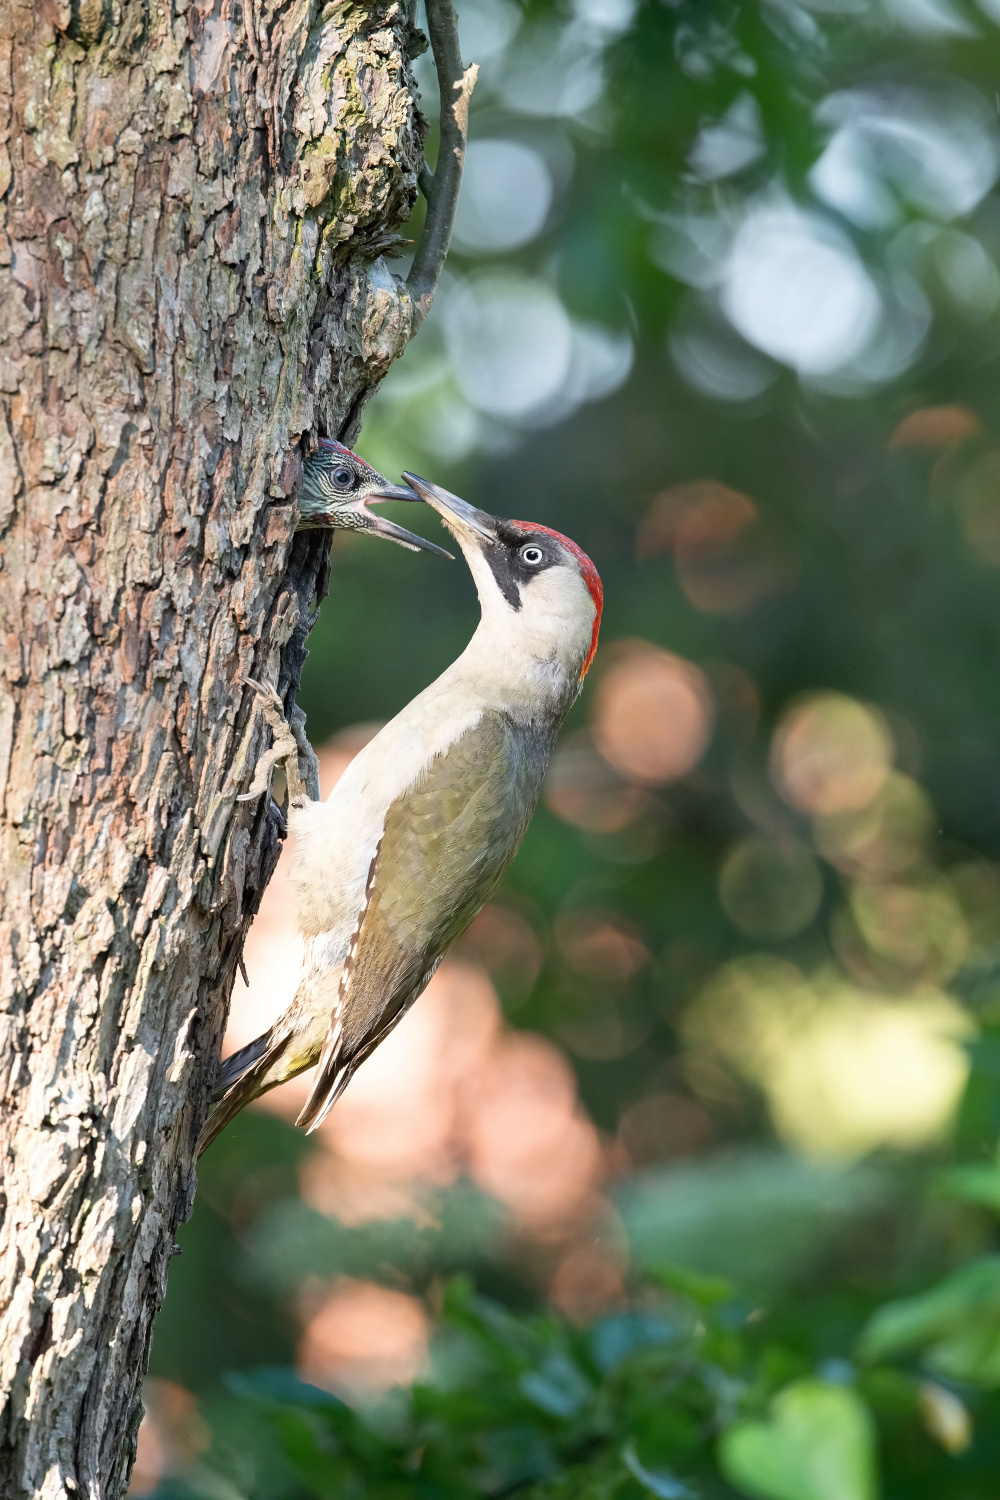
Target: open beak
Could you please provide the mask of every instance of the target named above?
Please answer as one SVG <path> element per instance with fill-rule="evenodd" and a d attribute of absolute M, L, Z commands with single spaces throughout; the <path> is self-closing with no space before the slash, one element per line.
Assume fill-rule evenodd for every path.
<path fill-rule="evenodd" d="M 386 483 L 377 490 L 368 493 L 362 498 L 350 504 L 357 517 L 360 530 L 394 541 L 409 550 L 430 552 L 454 560 L 453 555 L 436 544 L 367 509 L 369 503 L 393 500 L 415 502 L 422 498 L 411 489 L 403 486 Z"/>
<path fill-rule="evenodd" d="M 404 471 L 404 477 L 419 497 L 437 511 L 459 541 L 464 538 L 494 542 L 497 537 L 495 518 L 444 489 L 409 472 Z"/>
<path fill-rule="evenodd" d="M 384 501 L 392 500 L 408 502 L 419 502 L 420 497 L 413 489 L 406 485 L 397 485 L 386 482 L 383 486 L 367 495 L 368 500 Z"/>

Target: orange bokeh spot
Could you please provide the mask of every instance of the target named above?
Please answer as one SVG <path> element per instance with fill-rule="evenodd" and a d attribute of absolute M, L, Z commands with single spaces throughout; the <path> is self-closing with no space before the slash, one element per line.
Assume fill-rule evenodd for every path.
<path fill-rule="evenodd" d="M 672 486 L 653 501 L 638 531 L 637 551 L 640 558 L 660 552 L 673 552 L 679 585 L 692 604 L 706 613 L 741 615 L 789 582 L 789 569 L 762 528 L 757 507 L 749 497 L 716 481 L 706 480 Z"/>
<path fill-rule="evenodd" d="M 467 1149 L 471 1175 L 481 1187 L 508 1206 L 523 1225 L 542 1235 L 563 1230 L 587 1208 L 602 1174 L 603 1162 L 598 1133 L 579 1107 L 573 1072 L 556 1046 L 538 1036 L 525 1033 L 505 1034 L 476 1080 L 475 1097 L 467 1123 Z"/>
<path fill-rule="evenodd" d="M 543 954 L 539 939 L 528 921 L 516 911 L 499 903 L 491 903 L 480 912 L 454 949 L 454 956 L 470 964 L 484 967 L 500 985 L 525 993 L 534 985 L 542 966 Z"/>
<path fill-rule="evenodd" d="M 578 972 L 599 980 L 615 983 L 625 983 L 650 961 L 651 956 L 632 924 L 615 914 L 608 914 L 592 908 L 565 912 L 556 921 L 555 932 L 557 943 L 568 964 Z"/>
<path fill-rule="evenodd" d="M 147 1377 L 143 1382 L 142 1394 L 145 1411 L 138 1433 L 136 1457 L 127 1494 L 130 1500 L 152 1494 L 164 1478 L 183 1476 L 196 1463 L 198 1456 L 210 1446 L 211 1434 L 198 1410 L 195 1395 L 174 1381 Z"/>
<path fill-rule="evenodd" d="M 348 1399 L 376 1395 L 394 1386 L 410 1384 L 420 1373 L 426 1358 L 430 1327 L 426 1312 L 419 1299 L 373 1283 L 342 1278 L 335 1283 L 331 1294 L 308 1320 L 299 1344 L 298 1367 L 302 1378 Z"/>
<path fill-rule="evenodd" d="M 600 679 L 594 699 L 593 732 L 596 746 L 609 764 L 631 780 L 649 785 L 661 785 L 682 777 L 695 767 L 709 743 L 714 717 L 711 694 L 704 674 L 696 666 L 676 655 L 641 642 L 632 644 Z"/>
<path fill-rule="evenodd" d="M 570 1250 L 559 1263 L 549 1289 L 549 1301 L 574 1322 L 585 1325 L 602 1313 L 625 1302 L 625 1296 L 621 1268 L 600 1249 L 583 1245 Z"/>
<path fill-rule="evenodd" d="M 971 409 L 958 405 L 943 405 L 923 408 L 911 412 L 898 423 L 889 440 L 889 447 L 895 449 L 911 447 L 934 449 L 943 448 L 979 434 L 982 429 L 979 419 Z"/>

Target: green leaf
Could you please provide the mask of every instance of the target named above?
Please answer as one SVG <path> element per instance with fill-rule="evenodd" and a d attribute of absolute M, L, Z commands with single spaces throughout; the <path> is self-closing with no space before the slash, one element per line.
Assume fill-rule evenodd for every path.
<path fill-rule="evenodd" d="M 936 1181 L 937 1190 L 946 1196 L 988 1208 L 1000 1213 L 1000 1169 L 997 1165 L 975 1164 L 955 1167 L 940 1174 Z"/>
<path fill-rule="evenodd" d="M 959 1332 L 940 1341 L 929 1351 L 926 1362 L 934 1371 L 948 1379 L 966 1381 L 989 1388 L 1000 1386 L 1000 1324 L 995 1321 L 978 1326 L 971 1324 Z"/>
<path fill-rule="evenodd" d="M 652 1277 L 671 1290 L 678 1292 L 704 1307 L 711 1307 L 731 1299 L 735 1294 L 735 1286 L 727 1279 L 702 1273 L 685 1266 L 668 1263 L 656 1265 L 652 1270 Z"/>
<path fill-rule="evenodd" d="M 720 1463 L 727 1478 L 739 1489 L 762 1500 L 874 1500 L 878 1490 L 873 1426 L 866 1406 L 851 1388 L 810 1379 L 794 1383 L 779 1394 L 772 1403 L 770 1420 L 741 1422 L 724 1434 L 719 1445 Z"/>
<path fill-rule="evenodd" d="M 864 1359 L 875 1360 L 930 1347 L 932 1361 L 943 1373 L 988 1384 L 1000 1384 L 1000 1257 L 990 1257 L 961 1268 L 924 1294 L 888 1303 L 875 1314 L 860 1337 L 859 1353 Z"/>
<path fill-rule="evenodd" d="M 961 1268 L 925 1293 L 886 1304 L 872 1318 L 860 1338 L 858 1354 L 868 1360 L 882 1359 L 920 1350 L 928 1366 L 943 1376 L 992 1388 L 1000 1386 L 1000 1257 L 990 1257 Z"/>

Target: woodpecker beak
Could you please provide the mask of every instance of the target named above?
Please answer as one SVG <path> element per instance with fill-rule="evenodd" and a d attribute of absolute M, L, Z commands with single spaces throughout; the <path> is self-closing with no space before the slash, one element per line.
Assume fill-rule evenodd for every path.
<path fill-rule="evenodd" d="M 421 497 L 408 487 L 386 483 L 378 489 L 349 502 L 342 508 L 353 510 L 357 519 L 358 529 L 396 542 L 400 545 L 414 551 L 424 550 L 453 560 L 453 555 L 436 544 L 409 531 L 389 520 L 368 510 L 368 503 L 394 500 L 398 501 L 417 502 Z"/>
<path fill-rule="evenodd" d="M 378 501 L 387 500 L 392 500 L 410 502 L 418 502 L 420 497 L 408 485 L 396 485 L 387 482 L 376 490 L 370 491 L 368 498 Z"/>
<path fill-rule="evenodd" d="M 497 537 L 495 518 L 444 489 L 409 472 L 404 471 L 404 477 L 419 497 L 439 513 L 460 542 L 463 537 L 470 539 L 475 538 L 491 542 L 496 541 Z"/>

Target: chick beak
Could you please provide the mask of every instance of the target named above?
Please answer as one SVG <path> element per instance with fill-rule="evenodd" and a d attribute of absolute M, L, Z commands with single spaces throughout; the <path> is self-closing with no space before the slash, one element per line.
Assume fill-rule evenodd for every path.
<path fill-rule="evenodd" d="M 397 485 L 386 482 L 369 492 L 367 497 L 369 500 L 384 501 L 392 500 L 408 502 L 419 502 L 420 498 L 413 489 L 406 485 Z"/>
<path fill-rule="evenodd" d="M 407 530 L 384 517 L 367 510 L 368 503 L 394 500 L 398 501 L 417 502 L 421 497 L 408 487 L 387 483 L 351 502 L 350 508 L 354 511 L 357 519 L 358 529 L 396 542 L 400 545 L 414 551 L 424 550 L 454 560 L 453 555 L 436 544 Z"/>
<path fill-rule="evenodd" d="M 497 538 L 495 518 L 488 513 L 480 510 L 444 489 L 405 470 L 403 476 L 419 497 L 437 511 L 459 542 L 472 541 L 481 551 L 483 542 L 494 542 Z"/>

